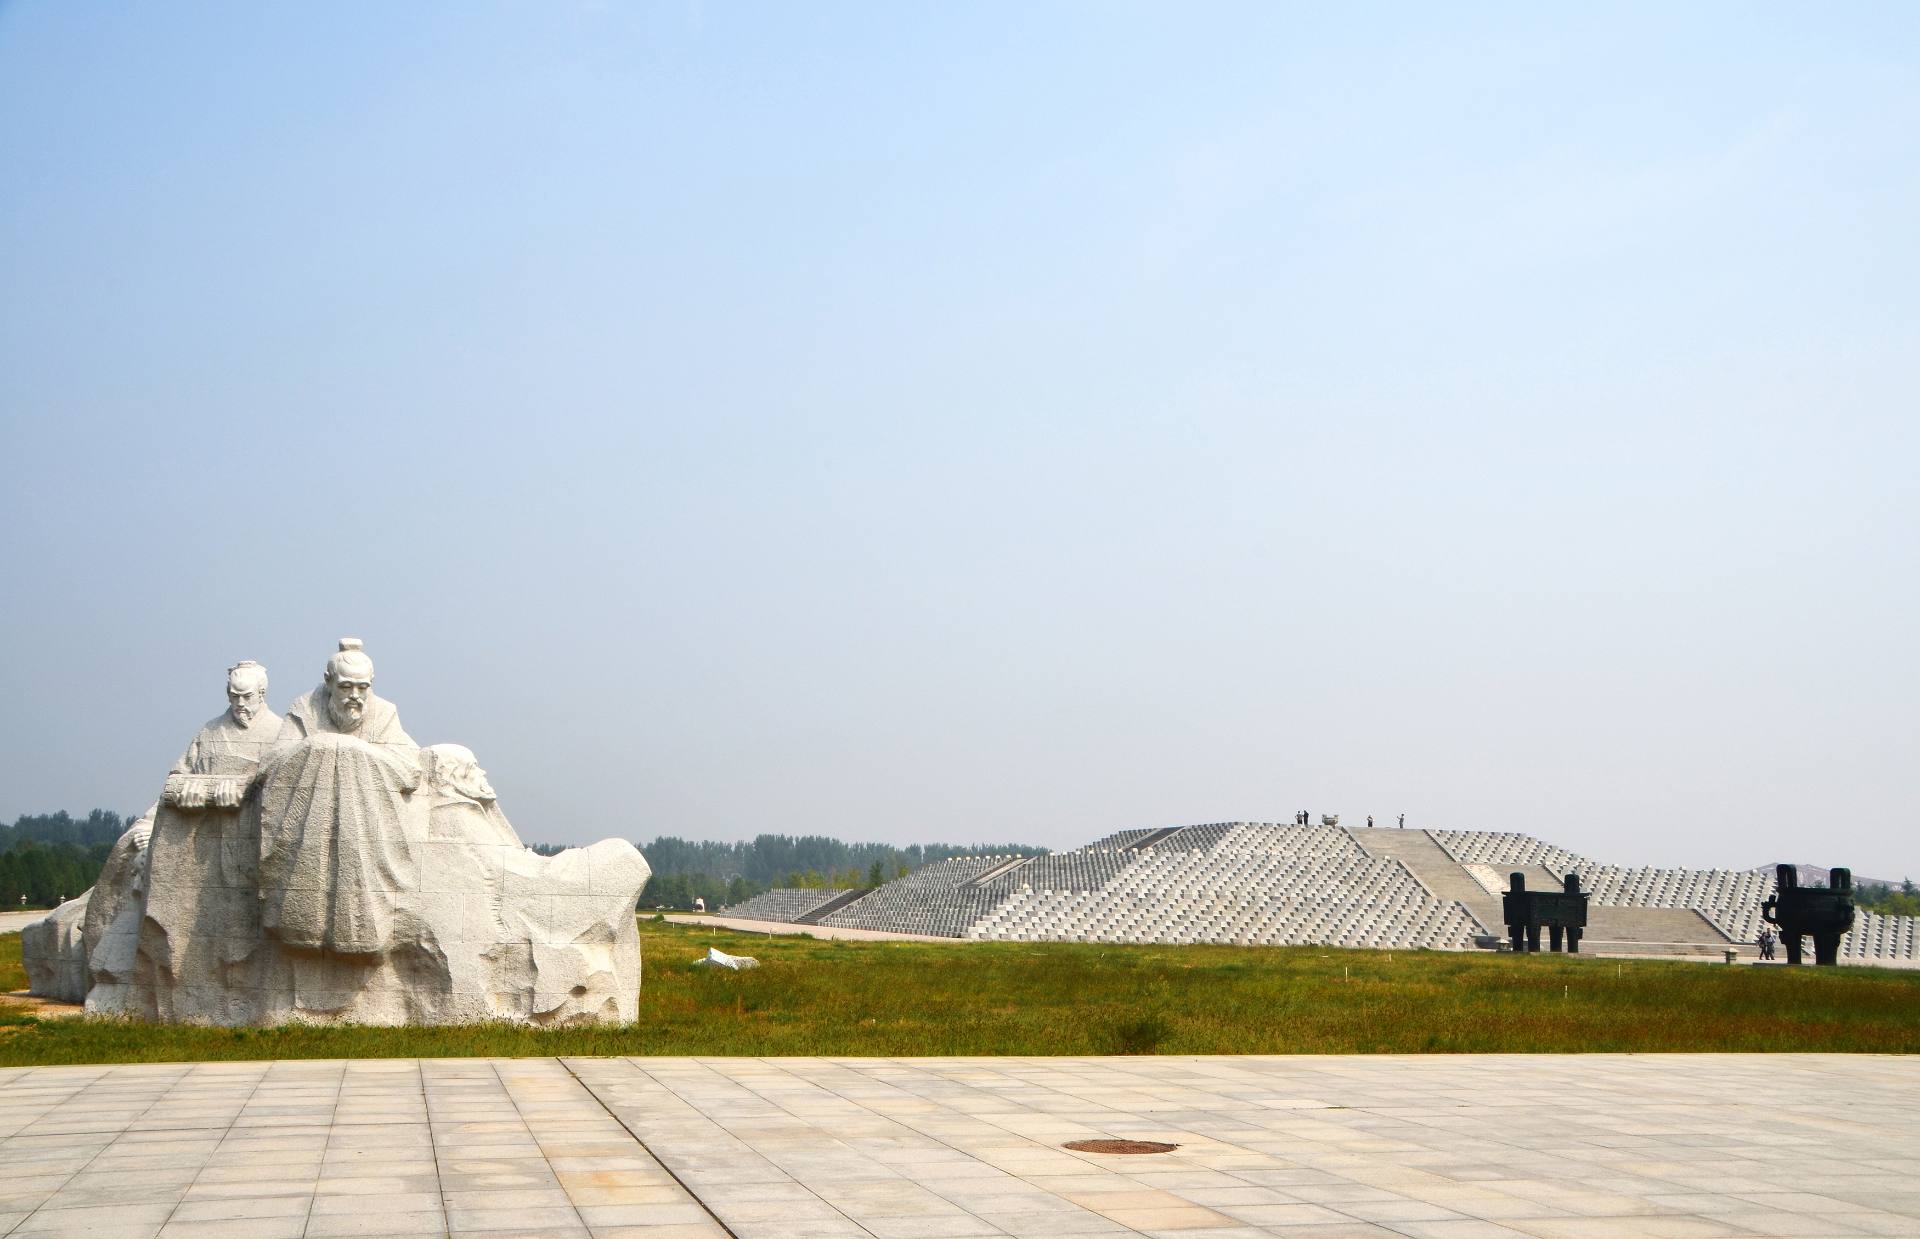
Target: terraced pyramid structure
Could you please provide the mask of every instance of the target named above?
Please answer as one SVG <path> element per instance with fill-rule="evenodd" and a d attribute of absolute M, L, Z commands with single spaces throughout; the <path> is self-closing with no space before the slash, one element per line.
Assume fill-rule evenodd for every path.
<path fill-rule="evenodd" d="M 1120 831 L 1072 851 L 1028 856 L 958 857 L 922 867 L 903 878 L 866 892 L 776 890 L 724 911 L 734 917 L 966 939 L 1159 943 L 1311 944 L 1408 949 L 1471 949 L 1501 936 L 1500 897 L 1511 872 L 1523 872 L 1530 888 L 1557 888 L 1570 871 L 1592 895 L 1584 951 L 1600 955 L 1752 955 L 1771 875 L 1749 871 L 1634 868 L 1605 865 L 1525 834 L 1453 830 L 1403 830 L 1250 822 L 1230 822 Z M 1843 960 L 1920 960 L 1920 919 L 1861 911 L 1840 949 Z"/>

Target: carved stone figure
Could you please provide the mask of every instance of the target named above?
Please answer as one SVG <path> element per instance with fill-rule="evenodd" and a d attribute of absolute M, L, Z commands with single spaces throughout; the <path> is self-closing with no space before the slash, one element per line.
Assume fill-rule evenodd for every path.
<path fill-rule="evenodd" d="M 228 710 L 204 726 L 174 766 L 163 796 L 167 803 L 189 811 L 207 806 L 237 809 L 265 754 L 276 745 L 283 720 L 266 706 L 268 678 L 264 665 L 248 660 L 236 664 L 227 671 Z"/>
<path fill-rule="evenodd" d="M 103 1003 L 119 1005 L 118 995 L 136 981 L 140 927 L 145 914 L 151 838 L 158 807 L 157 803 L 122 834 L 110 851 L 95 886 L 90 890 L 83 932 L 90 987 L 86 999 L 98 993 Z"/>
<path fill-rule="evenodd" d="M 146 858 L 153 817 L 153 809 L 127 829 L 112 847 L 96 885 L 81 895 L 62 904 L 52 915 L 22 930 L 22 954 L 31 992 L 39 996 L 75 1003 L 85 1002 L 93 989 L 130 980 L 146 878 Z"/>
<path fill-rule="evenodd" d="M 46 917 L 23 928 L 21 932 L 22 963 L 28 977 L 30 994 L 59 1001 L 78 1003 L 84 1001 L 87 992 L 86 955 L 82 935 L 88 897 L 84 894 L 62 903 Z"/>
<path fill-rule="evenodd" d="M 289 706 L 280 746 L 270 757 L 262 774 L 260 860 L 261 920 L 263 931 L 292 947 L 366 956 L 384 951 L 392 939 L 395 894 L 415 884 L 413 844 L 425 841 L 427 808 L 411 797 L 420 784 L 419 749 L 401 727 L 394 705 L 372 694 L 373 664 L 356 639 L 348 638 L 328 663 L 321 686 Z"/>
<path fill-rule="evenodd" d="M 632 844 L 612 839 L 545 858 L 522 846 L 471 750 L 451 743 L 421 750 L 400 725 L 396 708 L 372 693 L 373 665 L 358 641 L 348 637 L 329 661 L 320 687 L 292 703 L 283 719 L 266 709 L 266 670 L 251 662 L 229 670 L 229 712 L 204 727 L 169 774 L 159 803 L 116 844 L 95 890 L 28 929 L 22 940 L 36 992 L 87 1000 L 89 1011 L 165 1021 L 225 1024 L 346 1021 L 382 1024 L 507 1019 L 546 1024 L 637 1019 L 640 958 L 634 908 L 650 869 Z"/>
<path fill-rule="evenodd" d="M 485 1015 L 545 1023 L 636 1019 L 641 962 L 634 905 L 651 872 L 638 851 L 625 841 L 610 840 L 544 857 L 525 847 L 499 807 L 493 789 L 470 749 L 449 743 L 425 750 L 432 801 L 429 842 L 422 851 L 422 920 L 447 960 L 482 960 L 482 969 L 470 978 L 455 972 L 452 985 L 484 999 Z"/>
<path fill-rule="evenodd" d="M 203 1022 L 247 1022 L 257 1002 L 258 899 L 259 816 L 251 795 L 263 760 L 279 741 L 283 721 L 267 707 L 268 676 L 265 666 L 250 660 L 237 663 L 227 671 L 228 711 L 203 726 L 171 769 L 152 817 L 143 918 L 138 925 L 130 984 L 105 988 L 90 997 L 90 1010 L 160 1019 Z"/>

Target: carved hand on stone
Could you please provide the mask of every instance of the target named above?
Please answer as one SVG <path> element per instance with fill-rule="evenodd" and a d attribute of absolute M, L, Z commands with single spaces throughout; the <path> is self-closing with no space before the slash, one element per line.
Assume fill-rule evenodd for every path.
<path fill-rule="evenodd" d="M 222 779 L 213 788 L 213 802 L 216 807 L 229 809 L 239 807 L 243 789 L 239 782 L 229 779 Z"/>
<path fill-rule="evenodd" d="M 205 795 L 203 786 L 196 780 L 190 777 L 182 777 L 175 789 L 174 802 L 180 809 L 197 809 L 205 806 Z"/>

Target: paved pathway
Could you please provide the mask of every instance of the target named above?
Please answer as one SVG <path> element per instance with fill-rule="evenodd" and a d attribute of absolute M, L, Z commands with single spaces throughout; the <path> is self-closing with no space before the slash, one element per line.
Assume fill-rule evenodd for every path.
<path fill-rule="evenodd" d="M 1046 1059 L 576 1059 L 299 1062 L 0 1069 L 0 1234 L 130 1236 L 540 1235 L 577 1239 L 1038 1236 L 1084 1234 L 1477 1237 L 1920 1235 L 1920 1060 L 1884 1057 L 1655 1055 Z M 1063 1141 L 1106 1136 L 1173 1141 L 1176 1153 L 1132 1157 L 1064 1152 Z"/>

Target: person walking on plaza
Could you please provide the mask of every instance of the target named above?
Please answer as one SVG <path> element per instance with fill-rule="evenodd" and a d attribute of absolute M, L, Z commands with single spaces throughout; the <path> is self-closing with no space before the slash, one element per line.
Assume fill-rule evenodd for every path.
<path fill-rule="evenodd" d="M 1405 829 L 1405 813 L 1400 813 L 1398 816 L 1398 829 Z"/>

